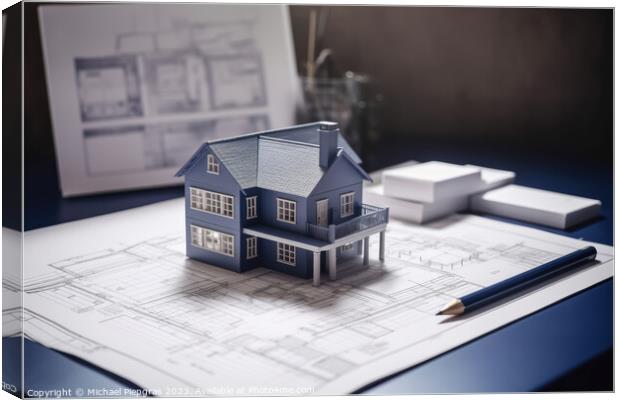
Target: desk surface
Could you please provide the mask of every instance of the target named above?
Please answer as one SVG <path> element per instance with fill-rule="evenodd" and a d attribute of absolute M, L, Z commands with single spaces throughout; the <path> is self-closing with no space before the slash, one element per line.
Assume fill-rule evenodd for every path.
<path fill-rule="evenodd" d="M 505 392 L 555 390 L 612 390 L 613 308 L 613 283 L 611 279 L 422 364 L 383 380 L 359 392 L 371 394 L 391 394 L 453 392 Z M 602 214 L 599 219 L 567 231 L 526 224 L 499 217 L 491 217 L 578 238 L 613 245 L 613 169 L 580 162 L 556 162 L 546 159 L 544 155 L 513 155 L 482 149 L 447 148 L 439 143 L 420 145 L 415 149 L 399 147 L 383 150 L 387 156 L 382 159 L 397 163 L 413 158 L 422 161 L 437 159 L 457 163 L 470 163 L 516 171 L 518 184 L 600 199 L 602 203 Z M 181 196 L 182 188 L 152 189 L 62 200 L 57 191 L 57 181 L 54 170 L 46 180 L 37 175 L 37 185 L 26 177 L 26 213 L 25 226 L 28 230 L 135 207 Z M 37 389 L 91 387 L 138 388 L 132 384 L 83 361 L 26 341 L 25 360 L 29 366 L 25 376 L 27 387 Z M 18 339 L 3 339 L 4 357 L 18 354 Z M 375 160 L 375 168 L 385 166 Z M 35 203 L 33 199 L 48 199 Z"/>

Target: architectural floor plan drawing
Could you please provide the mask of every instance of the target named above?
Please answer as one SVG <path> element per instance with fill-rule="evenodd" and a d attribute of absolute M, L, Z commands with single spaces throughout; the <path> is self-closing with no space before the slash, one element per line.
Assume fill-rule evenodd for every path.
<path fill-rule="evenodd" d="M 385 264 L 372 263 L 368 268 L 354 260 L 339 269 L 338 279 L 314 288 L 310 280 L 304 280 L 261 268 L 240 274 L 189 260 L 184 256 L 183 200 L 175 200 L 154 205 L 34 231 L 26 232 L 24 285 L 25 333 L 31 339 L 82 358 L 138 384 L 154 394 L 170 396 L 229 395 L 285 395 L 350 393 L 383 377 L 426 360 L 605 279 L 613 275 L 613 247 L 597 245 L 599 261 L 568 276 L 465 318 L 451 320 L 433 314 L 448 301 L 580 247 L 586 242 L 473 216 L 457 215 L 422 227 L 391 220 L 386 237 L 387 251 Z M 3 318 L 8 322 L 16 320 L 14 309 L 4 309 Z M 371 243 L 371 252 L 377 251 L 378 241 Z"/>
<path fill-rule="evenodd" d="M 140 4 L 45 5 L 39 8 L 46 70 L 62 193 L 66 195 L 180 183 L 174 175 L 179 165 L 191 155 L 199 142 L 293 124 L 299 84 L 295 65 L 288 11 L 285 5 L 180 4 Z"/>

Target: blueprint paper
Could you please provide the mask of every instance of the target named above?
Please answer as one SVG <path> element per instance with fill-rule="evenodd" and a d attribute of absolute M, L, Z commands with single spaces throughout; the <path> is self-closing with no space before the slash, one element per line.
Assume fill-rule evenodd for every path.
<path fill-rule="evenodd" d="M 386 262 L 365 267 L 358 260 L 338 266 L 338 280 L 323 279 L 320 287 L 312 287 L 312 282 L 261 268 L 240 274 L 189 260 L 184 256 L 183 203 L 180 199 L 25 233 L 24 310 L 26 336 L 44 345 L 76 355 L 135 383 L 160 396 L 198 396 L 208 394 L 239 395 L 344 394 L 444 352 L 612 276 L 613 272 L 613 247 L 595 244 L 600 262 L 518 297 L 460 320 L 445 322 L 448 317 L 433 315 L 448 301 L 590 243 L 475 216 L 455 215 L 423 227 L 391 220 L 386 235 Z M 376 259 L 378 240 L 371 240 L 370 259 Z M 4 321 L 14 318 L 15 310 L 4 310 Z"/>
<path fill-rule="evenodd" d="M 62 193 L 66 196 L 96 192 L 182 183 L 173 175 L 203 141 L 291 125 L 294 121 L 294 108 L 299 94 L 288 10 L 284 5 L 145 4 L 44 5 L 40 7 L 42 39 Z"/>
<path fill-rule="evenodd" d="M 20 335 L 22 333 L 20 311 L 22 308 L 21 287 L 22 277 L 21 256 L 22 234 L 18 231 L 4 227 L 2 229 L 2 282 L 3 286 L 2 297 L 2 309 L 8 313 L 13 313 L 11 317 L 3 319 L 2 329 L 3 331 L 3 337 L 8 336 Z"/>

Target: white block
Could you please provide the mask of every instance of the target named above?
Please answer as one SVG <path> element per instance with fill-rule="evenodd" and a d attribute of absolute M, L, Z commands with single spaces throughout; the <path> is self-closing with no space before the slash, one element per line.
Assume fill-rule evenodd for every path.
<path fill-rule="evenodd" d="M 478 168 L 481 173 L 481 178 L 480 185 L 479 189 L 474 192 L 477 193 L 483 192 L 503 186 L 507 185 L 515 181 L 516 174 L 511 171 L 495 169 L 484 167 L 468 164 L 464 166 Z"/>
<path fill-rule="evenodd" d="M 473 211 L 498 215 L 557 228 L 565 229 L 597 216 L 600 212 L 601 202 L 597 200 L 537 189 L 516 185 L 510 185 L 479 194 L 471 197 L 470 206 Z"/>
<path fill-rule="evenodd" d="M 479 189 L 481 177 L 481 173 L 479 168 L 446 163 L 435 161 L 420 164 L 386 170 L 383 174 L 384 193 L 388 196 L 421 202 L 432 203 L 444 199 L 469 195 Z"/>
<path fill-rule="evenodd" d="M 364 186 L 364 202 L 373 205 L 381 207 L 389 207 L 389 212 L 390 218 L 394 218 L 416 223 L 424 223 L 461 211 L 466 210 L 468 206 L 468 196 L 459 196 L 446 199 L 431 203 L 416 202 L 387 196 L 384 195 L 384 189 L 383 184 Z"/>
<path fill-rule="evenodd" d="M 405 162 L 397 164 L 387 168 L 382 169 L 369 173 L 370 177 L 372 178 L 373 182 L 372 184 L 377 184 L 382 183 L 382 179 L 383 171 L 384 173 L 387 169 L 391 169 L 409 166 L 421 164 L 417 161 L 413 160 L 410 160 Z"/>

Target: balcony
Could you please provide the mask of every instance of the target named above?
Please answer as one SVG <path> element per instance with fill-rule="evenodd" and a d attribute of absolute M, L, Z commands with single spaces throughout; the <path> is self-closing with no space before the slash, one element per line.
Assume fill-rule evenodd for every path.
<path fill-rule="evenodd" d="M 365 204 L 362 204 L 360 216 L 356 217 L 339 224 L 332 224 L 325 226 L 307 223 L 307 230 L 309 235 L 316 239 L 332 243 L 347 236 L 387 224 L 388 220 L 388 209 Z"/>

